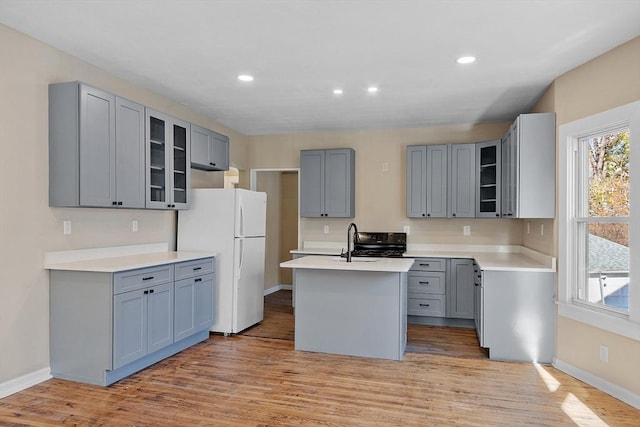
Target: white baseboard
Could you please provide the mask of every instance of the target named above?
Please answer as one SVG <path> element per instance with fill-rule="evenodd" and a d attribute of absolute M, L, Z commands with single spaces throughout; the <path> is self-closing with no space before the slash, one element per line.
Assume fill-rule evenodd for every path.
<path fill-rule="evenodd" d="M 276 292 L 280 290 L 292 290 L 292 285 L 286 285 L 280 284 L 264 290 L 264 296 L 266 296 L 272 293 Z"/>
<path fill-rule="evenodd" d="M 49 367 L 33 372 L 11 380 L 1 383 L 0 384 L 0 399 L 23 390 L 47 380 L 52 378 Z"/>
<path fill-rule="evenodd" d="M 640 396 L 624 388 L 609 382 L 588 372 L 573 366 L 556 358 L 554 358 L 552 365 L 559 370 L 580 380 L 640 410 Z"/>

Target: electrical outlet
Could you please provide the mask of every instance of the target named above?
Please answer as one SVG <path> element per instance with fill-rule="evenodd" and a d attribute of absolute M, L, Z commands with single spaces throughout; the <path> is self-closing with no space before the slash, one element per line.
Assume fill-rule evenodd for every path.
<path fill-rule="evenodd" d="M 463 225 L 463 233 L 465 236 L 469 236 L 471 233 L 471 227 L 469 225 L 465 225 L 464 227 Z"/>
<path fill-rule="evenodd" d="M 530 234 L 530 222 L 525 223 L 527 224 L 526 226 L 527 234 Z"/>
<path fill-rule="evenodd" d="M 70 235 L 71 233 L 71 221 L 67 220 L 63 221 L 63 234 L 66 235 Z"/>
<path fill-rule="evenodd" d="M 132 232 L 138 232 L 138 220 L 134 220 L 136 219 L 132 220 Z"/>
<path fill-rule="evenodd" d="M 325 225 L 323 229 L 323 233 L 326 234 L 330 233 L 329 232 L 329 226 L 327 225 Z"/>
<path fill-rule="evenodd" d="M 409 225 L 405 225 L 403 228 L 403 231 L 407 236 L 410 235 L 410 227 Z"/>
<path fill-rule="evenodd" d="M 600 360 L 603 362 L 607 363 L 608 361 L 608 347 L 604 345 L 600 345 Z"/>
<path fill-rule="evenodd" d="M 384 172 L 388 172 L 389 168 L 388 162 L 383 162 L 382 165 L 382 171 Z"/>
<path fill-rule="evenodd" d="M 544 224 L 541 224 L 540 227 L 540 235 L 543 236 L 544 234 Z"/>

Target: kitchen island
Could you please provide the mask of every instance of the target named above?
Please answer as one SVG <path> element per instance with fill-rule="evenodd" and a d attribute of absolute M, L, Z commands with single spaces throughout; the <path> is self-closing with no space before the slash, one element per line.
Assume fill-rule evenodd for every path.
<path fill-rule="evenodd" d="M 280 267 L 293 268 L 296 283 L 295 306 L 295 349 L 309 351 L 397 360 L 402 360 L 407 340 L 407 273 L 413 264 L 413 259 L 385 258 L 354 258 L 353 262 L 347 262 L 343 257 L 307 256 L 281 263 Z"/>

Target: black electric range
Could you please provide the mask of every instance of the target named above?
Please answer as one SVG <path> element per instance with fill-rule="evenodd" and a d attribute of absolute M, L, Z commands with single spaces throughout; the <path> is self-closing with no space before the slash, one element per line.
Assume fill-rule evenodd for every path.
<path fill-rule="evenodd" d="M 355 234 L 354 243 L 354 248 L 352 251 L 352 256 L 359 257 L 392 257 L 401 258 L 406 251 L 406 233 L 382 232 L 359 232 Z M 346 253 L 342 256 L 346 256 Z"/>

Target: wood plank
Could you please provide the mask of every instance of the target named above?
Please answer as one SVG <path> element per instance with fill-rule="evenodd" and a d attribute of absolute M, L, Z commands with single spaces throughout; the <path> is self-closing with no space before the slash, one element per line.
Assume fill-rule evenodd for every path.
<path fill-rule="evenodd" d="M 0 400 L 0 426 L 98 425 L 175 426 L 200 425 L 231 426 L 383 426 L 470 425 L 512 426 L 525 425 L 555 426 L 598 425 L 638 427 L 640 420 L 639 411 L 547 365 L 498 362 L 479 357 L 453 357 L 438 353 L 411 352 L 401 362 L 385 360 L 295 351 L 291 340 L 242 334 L 233 336 L 212 335 L 208 340 L 109 387 L 101 387 L 53 379 Z M 417 330 L 414 336 L 424 341 L 429 334 L 440 335 L 434 342 L 458 339 L 459 328 Z"/>

